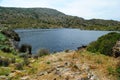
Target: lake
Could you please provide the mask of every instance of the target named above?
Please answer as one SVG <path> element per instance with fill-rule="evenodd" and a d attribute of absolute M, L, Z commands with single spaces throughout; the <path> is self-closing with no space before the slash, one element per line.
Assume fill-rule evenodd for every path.
<path fill-rule="evenodd" d="M 32 47 L 32 53 L 36 53 L 37 50 L 41 48 L 43 48 L 47 49 L 51 52 L 55 52 L 58 51 L 56 52 L 62 51 L 68 49 L 72 50 L 76 50 L 78 46 L 79 47 L 83 45 L 87 45 L 91 42 L 97 40 L 98 38 L 99 37 L 105 34 L 109 33 L 109 31 L 91 31 L 87 30 L 73 29 L 66 29 L 62 28 L 64 29 L 19 29 L 15 30 L 19 35 L 21 39 L 20 43 L 18 44 L 20 45 L 26 43 L 26 44 L 30 44 Z"/>

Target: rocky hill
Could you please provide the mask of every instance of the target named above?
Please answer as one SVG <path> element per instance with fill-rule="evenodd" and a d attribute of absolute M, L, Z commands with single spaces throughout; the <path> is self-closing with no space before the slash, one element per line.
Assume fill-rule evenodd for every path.
<path fill-rule="evenodd" d="M 82 18 L 75 16 L 73 16 L 67 15 L 54 9 L 44 8 L 20 8 L 4 7 L 0 7 L 0 27 L 18 28 L 76 28 L 92 30 L 120 30 L 120 22 L 118 21 L 108 20 L 96 19 L 86 20 Z"/>

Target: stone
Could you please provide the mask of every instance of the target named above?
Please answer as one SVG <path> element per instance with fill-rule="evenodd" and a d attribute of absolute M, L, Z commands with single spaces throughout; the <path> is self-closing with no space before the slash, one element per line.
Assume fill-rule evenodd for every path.
<path fill-rule="evenodd" d="M 8 78 L 6 76 L 2 75 L 0 76 L 0 80 L 8 80 Z"/>
<path fill-rule="evenodd" d="M 44 72 L 40 72 L 37 76 L 42 76 L 48 74 L 48 72 L 46 71 L 42 71 Z"/>
<path fill-rule="evenodd" d="M 11 78 L 16 76 L 16 74 L 14 73 L 10 73 L 9 76 Z"/>
<path fill-rule="evenodd" d="M 113 55 L 115 57 L 119 57 L 120 55 L 120 41 L 117 41 L 115 45 L 112 49 Z"/>
<path fill-rule="evenodd" d="M 32 63 L 33 63 L 36 61 L 34 60 L 29 61 Z"/>
<path fill-rule="evenodd" d="M 14 73 L 10 73 L 9 76 L 10 78 L 11 76 L 11 78 L 16 76 L 19 75 L 21 76 L 23 74 L 22 71 L 16 70 L 14 71 L 12 72 Z"/>
<path fill-rule="evenodd" d="M 30 77 L 29 76 L 25 76 L 20 79 L 22 80 L 30 80 Z"/>
<path fill-rule="evenodd" d="M 91 76 L 92 77 L 88 80 L 99 80 L 99 78 L 95 75 Z"/>

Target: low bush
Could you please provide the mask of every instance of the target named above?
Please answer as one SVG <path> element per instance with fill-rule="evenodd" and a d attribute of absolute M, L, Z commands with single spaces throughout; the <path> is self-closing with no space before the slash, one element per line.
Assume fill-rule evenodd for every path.
<path fill-rule="evenodd" d="M 119 80 L 120 80 L 120 60 L 117 64 L 116 72 L 118 79 Z"/>
<path fill-rule="evenodd" d="M 19 53 L 18 56 L 22 58 L 25 58 L 29 55 L 26 53 Z"/>
<path fill-rule="evenodd" d="M 66 49 L 65 52 L 67 53 L 71 50 L 68 49 Z"/>
<path fill-rule="evenodd" d="M 107 69 L 109 74 L 111 75 L 115 74 L 115 71 L 113 67 L 111 66 L 110 65 Z"/>
<path fill-rule="evenodd" d="M 15 63 L 16 62 L 16 58 L 11 58 L 11 63 Z"/>
<path fill-rule="evenodd" d="M 19 70 L 23 70 L 23 66 L 25 66 L 21 63 L 17 63 L 15 67 L 15 69 Z"/>
<path fill-rule="evenodd" d="M 5 41 L 7 39 L 4 35 L 0 33 L 0 41 Z"/>
<path fill-rule="evenodd" d="M 1 66 L 0 71 L 0 75 L 10 75 L 8 74 L 12 71 L 8 68 L 2 68 Z"/>
<path fill-rule="evenodd" d="M 19 50 L 21 52 L 26 53 L 31 55 L 32 53 L 31 54 L 32 46 L 28 44 L 22 44 Z"/>
<path fill-rule="evenodd" d="M 23 64 L 26 65 L 28 65 L 30 62 L 28 58 L 26 58 L 28 57 L 24 58 Z"/>
<path fill-rule="evenodd" d="M 0 56 L 0 66 L 4 66 L 5 67 L 9 66 L 10 62 L 11 61 L 7 58 L 1 58 Z"/>
<path fill-rule="evenodd" d="M 49 55 L 49 53 L 50 55 L 49 50 L 45 49 L 39 49 L 37 53 L 37 56 L 41 57 L 45 55 Z"/>

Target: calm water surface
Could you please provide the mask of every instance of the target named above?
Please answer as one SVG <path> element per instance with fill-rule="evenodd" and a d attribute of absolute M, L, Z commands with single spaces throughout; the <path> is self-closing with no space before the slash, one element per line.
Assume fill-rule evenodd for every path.
<path fill-rule="evenodd" d="M 86 30 L 74 29 L 17 29 L 19 30 L 15 30 L 19 35 L 21 38 L 20 45 L 26 43 L 32 45 L 32 52 L 35 53 L 36 53 L 37 50 L 41 48 L 44 48 L 49 49 L 50 52 L 59 51 L 65 50 L 68 49 L 74 50 L 83 45 L 86 45 L 93 41 L 97 40 L 97 38 L 103 35 L 108 33 L 108 31 L 90 31 Z"/>

